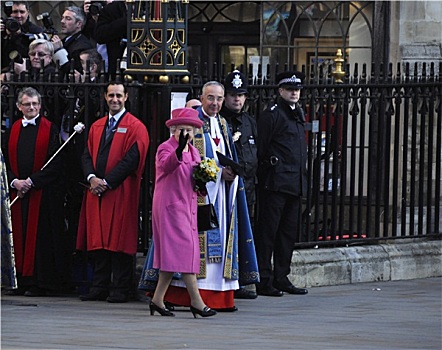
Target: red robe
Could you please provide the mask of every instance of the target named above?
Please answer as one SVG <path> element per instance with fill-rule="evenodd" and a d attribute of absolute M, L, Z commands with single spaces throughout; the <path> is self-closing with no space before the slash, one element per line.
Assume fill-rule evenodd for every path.
<path fill-rule="evenodd" d="M 89 191 L 86 191 L 81 211 L 77 240 L 77 249 L 90 251 L 101 249 L 133 255 L 137 252 L 138 232 L 138 210 L 141 180 L 145 164 L 149 142 L 149 138 L 147 130 L 143 123 L 130 113 L 126 113 L 120 122 L 113 138 L 106 167 L 106 174 L 120 162 L 132 146 L 136 143 L 141 157 L 136 171 L 125 179 L 118 187 L 106 190 L 100 198 Z M 108 117 L 106 116 L 95 122 L 90 129 L 87 146 L 95 168 L 96 166 L 101 137 L 107 124 Z"/>
<path fill-rule="evenodd" d="M 29 206 L 27 219 L 27 230 L 23 233 L 22 210 L 22 203 L 19 199 L 11 208 L 13 235 L 15 254 L 16 271 L 24 276 L 33 276 L 35 259 L 38 225 L 40 208 L 42 193 L 42 189 L 33 188 L 29 193 Z M 32 168 L 33 173 L 39 171 L 49 157 L 48 152 L 50 140 L 51 122 L 40 116 L 41 121 L 39 126 L 35 148 L 34 161 Z M 20 179 L 24 175 L 19 173 L 19 169 L 17 151 L 20 133 L 24 129 L 20 119 L 12 125 L 8 148 L 11 171 Z M 17 191 L 13 190 L 11 193 L 13 200 L 17 195 Z"/>

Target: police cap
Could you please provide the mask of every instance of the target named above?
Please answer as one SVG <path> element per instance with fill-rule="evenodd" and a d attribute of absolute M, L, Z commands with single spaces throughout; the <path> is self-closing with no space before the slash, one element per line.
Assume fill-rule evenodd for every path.
<path fill-rule="evenodd" d="M 245 94 L 249 91 L 247 90 L 248 86 L 247 79 L 244 74 L 237 70 L 232 71 L 234 72 L 229 73 L 226 77 L 224 85 L 227 92 L 241 94 Z"/>
<path fill-rule="evenodd" d="M 277 75 L 276 80 L 277 83 L 279 87 L 290 88 L 303 88 L 302 81 L 305 77 L 305 74 L 301 72 L 295 71 L 290 71 L 288 72 L 284 72 Z"/>

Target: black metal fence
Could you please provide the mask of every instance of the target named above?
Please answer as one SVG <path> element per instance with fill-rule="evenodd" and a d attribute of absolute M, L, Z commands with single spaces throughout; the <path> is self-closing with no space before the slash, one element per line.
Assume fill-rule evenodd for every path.
<path fill-rule="evenodd" d="M 442 233 L 441 200 L 442 106 L 442 63 L 438 75 L 434 75 L 434 67 L 425 67 L 419 75 L 416 65 L 413 75 L 409 74 L 409 67 L 398 65 L 394 73 L 391 64 L 381 76 L 368 75 L 365 65 L 359 72 L 356 64 L 353 75 L 347 74 L 343 83 L 338 84 L 329 72 L 308 75 L 302 94 L 302 102 L 308 118 L 307 130 L 309 190 L 303 204 L 301 234 L 298 247 L 362 244 L 396 238 L 440 238 Z M 145 123 L 150 133 L 151 143 L 143 182 L 140 209 L 140 232 L 139 251 L 145 251 L 150 233 L 150 219 L 154 163 L 157 146 L 169 136 L 164 121 L 170 116 L 172 92 L 188 92 L 188 98 L 198 98 L 203 82 L 222 78 L 208 74 L 196 65 L 190 75 L 190 80 L 183 83 L 182 78 L 176 77 L 166 84 L 146 82 L 150 79 L 132 80 L 128 85 L 129 96 L 128 109 Z M 34 86 L 43 94 L 44 113 L 59 126 L 62 126 L 63 115 L 74 116 L 67 128 L 75 124 L 76 102 L 81 101 L 83 120 L 87 129 L 97 116 L 105 113 L 103 93 L 106 82 L 103 75 L 95 82 L 87 81 L 81 84 L 53 81 L 30 81 L 30 77 L 25 76 L 20 80 L 6 82 L 2 89 L 3 140 L 9 127 L 19 116 L 15 108 L 17 93 L 24 86 Z M 249 112 L 259 118 L 261 113 L 276 97 L 277 89 L 271 77 L 263 80 L 261 76 L 257 82 L 250 81 L 247 105 Z"/>

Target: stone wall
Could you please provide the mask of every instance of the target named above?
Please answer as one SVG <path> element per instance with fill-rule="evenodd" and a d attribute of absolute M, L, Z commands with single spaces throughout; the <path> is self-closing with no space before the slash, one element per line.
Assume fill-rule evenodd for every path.
<path fill-rule="evenodd" d="M 295 250 L 293 254 L 290 279 L 294 285 L 301 287 L 310 287 L 336 285 L 366 282 L 415 279 L 442 276 L 442 242 L 438 240 L 425 242 L 396 241 L 390 244 L 337 248 L 317 249 Z"/>
<path fill-rule="evenodd" d="M 420 73 L 424 62 L 427 63 L 427 75 L 429 72 L 429 66 L 431 62 L 435 63 L 436 74 L 438 74 L 438 66 L 442 59 L 442 1 L 401 1 L 399 2 L 393 2 L 392 18 L 399 18 L 399 22 L 393 19 L 391 30 L 398 30 L 399 60 L 404 64 L 409 62 L 413 72 L 415 63 L 418 63 L 419 74 Z M 392 51 L 396 49 L 393 46 Z M 395 33 L 392 31 L 393 37 Z"/>

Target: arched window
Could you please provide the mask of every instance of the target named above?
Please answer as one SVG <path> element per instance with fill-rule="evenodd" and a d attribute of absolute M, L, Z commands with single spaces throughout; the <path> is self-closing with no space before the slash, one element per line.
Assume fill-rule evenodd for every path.
<path fill-rule="evenodd" d="M 321 68 L 327 70 L 329 66 L 333 64 L 338 49 L 342 49 L 346 62 L 356 61 L 370 63 L 373 36 L 372 23 L 372 2 L 320 1 L 293 1 L 291 2 L 264 2 L 262 11 L 261 55 L 263 59 L 267 57 L 271 65 L 284 63 L 290 66 L 296 65 L 299 70 L 304 65 L 308 72 L 316 72 Z"/>
<path fill-rule="evenodd" d="M 190 1 L 189 6 L 189 39 L 191 50 L 195 51 L 191 56 L 198 57 L 209 62 L 237 66 L 244 65 L 246 71 L 251 63 L 257 62 L 264 67 L 270 64 L 272 70 L 277 64 L 281 66 L 287 65 L 291 67 L 295 64 L 299 70 L 304 66 L 307 71 L 317 72 L 320 68 L 327 70 L 336 56 L 337 49 L 341 49 L 346 63 L 358 62 L 370 64 L 372 55 L 373 31 L 373 1 L 361 1 L 357 2 L 341 1 L 292 1 L 194 2 Z M 251 27 L 261 29 L 247 32 L 247 41 L 240 36 Z M 192 42 L 192 34 L 197 34 L 199 42 Z M 217 41 L 218 47 L 214 46 L 213 41 Z M 211 50 L 205 56 L 205 50 Z"/>

